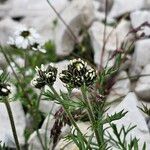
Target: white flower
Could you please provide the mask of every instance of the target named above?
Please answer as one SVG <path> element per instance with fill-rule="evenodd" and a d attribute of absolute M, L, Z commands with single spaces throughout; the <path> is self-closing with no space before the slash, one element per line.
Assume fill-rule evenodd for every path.
<path fill-rule="evenodd" d="M 17 38 L 16 36 L 15 42 L 15 46 L 18 48 L 27 49 L 29 45 L 29 43 L 28 39 L 23 38 L 22 36 L 18 36 Z"/>
<path fill-rule="evenodd" d="M 43 45 L 44 44 L 40 41 L 35 41 L 35 43 L 33 43 L 31 47 L 33 49 L 31 50 L 38 51 L 39 51 L 43 53 L 46 53 L 46 51 L 43 47 L 42 49 Z"/>
<path fill-rule="evenodd" d="M 27 29 L 27 28 L 23 26 L 19 28 L 18 29 L 15 33 L 13 37 L 10 37 L 7 43 L 12 46 L 14 46 L 21 49 L 31 49 L 35 51 L 39 51 L 43 53 L 46 53 L 46 50 L 42 48 L 43 46 L 43 44 L 40 36 L 36 31 L 35 29 L 31 28 Z"/>

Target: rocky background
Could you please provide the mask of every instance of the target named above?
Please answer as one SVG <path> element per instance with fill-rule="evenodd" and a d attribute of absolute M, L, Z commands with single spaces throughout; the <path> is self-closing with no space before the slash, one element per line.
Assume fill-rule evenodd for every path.
<path fill-rule="evenodd" d="M 110 35 L 107 42 L 104 57 L 104 64 L 109 54 L 116 50 L 122 43 L 127 33 L 132 29 L 137 27 L 146 22 L 150 23 L 150 0 L 108 0 L 108 6 L 106 11 L 105 6 L 105 0 L 51 0 L 51 4 L 57 11 L 78 39 L 80 41 L 84 38 L 80 32 L 83 28 L 87 30 L 85 31 L 89 34 L 94 52 L 94 61 L 96 65 L 100 65 L 100 55 L 102 52 L 103 42 L 103 38 L 105 14 L 107 11 L 107 22 L 106 35 Z M 136 41 L 133 48 L 133 52 L 129 56 L 117 79 L 118 79 L 114 85 L 107 99 L 110 103 L 119 98 L 122 102 L 114 102 L 108 113 L 111 114 L 120 110 L 124 109 L 128 111 L 128 114 L 122 119 L 117 122 L 118 126 L 132 124 L 138 126 L 131 134 L 132 136 L 136 135 L 140 140 L 141 144 L 146 141 L 148 149 L 150 149 L 150 119 L 141 112 L 136 106 L 141 106 L 141 103 L 147 104 L 150 108 L 150 31 L 150 27 L 146 26 L 141 29 L 143 30 L 136 33 L 138 36 L 142 32 L 147 38 Z M 6 45 L 8 38 L 17 28 L 23 24 L 29 27 L 34 27 L 43 37 L 45 41 L 51 40 L 55 43 L 57 56 L 67 56 L 73 51 L 76 39 L 68 31 L 68 29 L 64 24 L 57 16 L 53 9 L 49 5 L 46 0 L 0 0 L 0 44 Z M 30 116 L 24 113 L 20 101 L 10 103 L 12 107 L 18 134 L 20 144 L 24 145 L 25 141 L 24 136 L 24 128 L 30 124 Z M 0 103 L 0 140 L 6 142 L 10 147 L 14 146 L 13 138 L 6 110 L 4 105 Z M 51 129 L 54 122 L 52 116 L 47 116 L 39 131 L 43 139 L 44 139 L 45 132 L 49 139 L 49 130 Z M 60 107 L 58 106 L 46 101 L 41 101 L 40 106 L 40 110 L 45 113 L 49 113 L 50 108 L 53 108 L 54 113 Z M 41 146 L 38 140 L 36 133 L 33 133 L 30 137 L 28 143 L 34 150 L 41 150 Z M 69 62 L 63 61 L 57 64 L 59 68 L 63 68 Z M 80 123 L 81 128 L 83 128 L 83 133 L 88 127 L 88 123 Z M 4 58 L 0 55 L 0 66 L 4 66 L 6 63 Z M 56 90 L 63 89 L 63 85 L 60 83 L 55 83 Z M 71 144 L 64 150 L 76 150 L 76 146 Z M 60 141 L 55 149 L 60 150 L 65 143 Z M 130 41 L 135 36 L 133 32 L 126 40 Z M 46 125 L 48 121 L 48 130 L 46 130 Z"/>

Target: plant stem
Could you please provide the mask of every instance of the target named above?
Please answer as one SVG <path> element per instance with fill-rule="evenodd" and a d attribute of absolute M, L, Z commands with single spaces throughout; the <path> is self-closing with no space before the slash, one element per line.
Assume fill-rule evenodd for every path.
<path fill-rule="evenodd" d="M 59 100 L 58 100 L 62 105 L 66 114 L 68 115 L 69 119 L 70 120 L 72 124 L 75 128 L 80 134 L 82 137 L 84 141 L 88 146 L 89 150 L 93 150 L 92 149 L 89 144 L 88 142 L 81 131 L 80 130 L 74 119 L 72 115 L 68 109 L 68 107 L 67 109 L 65 105 L 63 105 L 62 100 L 62 98 L 60 96 L 53 87 L 50 87 L 52 91 Z"/>
<path fill-rule="evenodd" d="M 0 46 L 1 51 L 5 58 L 12 71 L 14 75 L 14 76 L 18 82 L 18 84 L 19 84 L 21 89 L 24 96 L 24 98 L 26 98 L 30 106 L 32 106 L 32 104 L 27 93 L 26 93 L 23 85 L 22 84 L 22 83 L 19 78 L 12 65 L 11 64 L 11 63 L 7 55 L 3 49 L 3 48 L 4 47 Z"/>
<path fill-rule="evenodd" d="M 4 102 L 7 109 L 8 114 L 11 125 L 12 130 L 15 142 L 16 146 L 16 148 L 17 150 L 21 150 L 20 147 L 18 139 L 15 125 L 14 121 L 13 116 L 10 105 L 7 99 L 6 98 Z"/>
<path fill-rule="evenodd" d="M 105 22 L 103 34 L 103 44 L 102 51 L 100 55 L 100 60 L 99 71 L 103 66 L 103 58 L 106 46 L 107 42 L 106 39 L 107 29 L 106 31 L 107 27 L 106 25 L 107 23 L 107 16 L 108 18 L 107 14 L 108 15 L 107 11 L 108 7 L 108 3 L 107 0 L 105 0 L 105 17 L 104 22 Z"/>
<path fill-rule="evenodd" d="M 99 139 L 101 139 L 98 133 L 100 132 L 97 130 L 97 127 L 95 127 L 96 121 L 95 119 L 93 110 L 90 102 L 87 96 L 86 91 L 87 91 L 85 86 L 84 86 L 80 88 L 82 89 L 81 90 L 83 98 L 83 99 L 87 105 L 87 110 L 90 121 L 95 134 L 97 142 L 100 148 L 101 144 L 101 140 Z"/>
<path fill-rule="evenodd" d="M 36 132 L 39 140 L 41 144 L 43 150 L 47 150 L 44 145 L 41 137 L 38 129 L 37 128 Z"/>
<path fill-rule="evenodd" d="M 37 102 L 37 110 L 39 107 L 41 99 L 44 89 L 45 88 L 42 88 L 39 96 Z"/>
<path fill-rule="evenodd" d="M 65 21 L 62 17 L 57 11 L 53 5 L 51 4 L 50 0 L 47 0 L 48 3 L 50 7 L 51 7 L 58 17 L 66 27 L 71 35 L 72 39 L 74 40 L 76 44 L 80 44 L 79 43 L 78 39 L 70 27 Z"/>

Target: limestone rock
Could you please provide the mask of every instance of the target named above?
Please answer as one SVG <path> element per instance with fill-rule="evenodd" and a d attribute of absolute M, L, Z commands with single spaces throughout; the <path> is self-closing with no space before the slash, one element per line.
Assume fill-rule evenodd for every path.
<path fill-rule="evenodd" d="M 50 149 L 52 148 L 52 143 L 50 141 L 50 134 L 45 131 L 46 130 L 41 129 L 39 130 L 39 136 L 37 134 L 37 132 L 36 131 L 31 134 L 29 139 L 28 142 L 29 146 L 29 150 L 42 150 L 43 149 L 42 147 L 41 140 L 42 142 L 45 147 L 47 144 L 47 148 Z M 39 137 L 40 136 L 41 141 L 40 142 Z"/>
<path fill-rule="evenodd" d="M 110 53 L 120 47 L 124 39 L 130 28 L 130 23 L 124 20 L 122 20 L 115 29 L 112 27 L 108 26 L 106 29 L 106 36 L 108 40 L 107 39 L 106 47 L 106 51 L 104 55 L 104 63 L 105 65 L 107 61 Z M 103 38 L 104 26 L 105 25 L 100 22 L 94 22 L 91 27 L 90 26 L 89 32 L 92 42 L 92 43 L 94 50 L 94 59 L 95 63 L 99 65 L 100 63 L 101 57 L 100 57 L 102 52 L 103 42 Z"/>
<path fill-rule="evenodd" d="M 150 64 L 149 64 L 145 66 L 141 73 L 141 76 L 138 81 L 136 86 L 135 90 L 138 96 L 143 100 L 145 100 L 150 101 Z"/>
<path fill-rule="evenodd" d="M 61 150 L 59 149 L 68 150 L 79 150 L 79 148 L 73 143 L 69 143 L 63 139 L 62 138 L 56 146 L 54 150 Z"/>
<path fill-rule="evenodd" d="M 150 11 L 136 11 L 130 14 L 131 22 L 133 28 L 137 28 L 139 26 L 143 23 L 145 22 L 149 22 L 150 24 Z M 150 27 L 144 26 L 146 27 L 143 27 L 142 31 L 139 31 L 138 34 L 145 33 L 146 36 L 149 36 L 150 34 Z"/>
<path fill-rule="evenodd" d="M 17 28 L 23 26 L 17 22 L 13 21 L 12 19 L 8 17 L 9 18 L 6 18 L 0 21 L 0 34 L 1 32 L 0 44 L 6 45 L 7 42 L 9 37 L 10 36 L 15 32 Z"/>
<path fill-rule="evenodd" d="M 132 3 L 131 0 L 114 0 L 114 1 L 113 5 L 109 14 L 109 17 L 116 18 L 114 17 L 118 17 L 125 14 L 133 11 L 138 10 L 144 7 L 145 3 L 144 2 L 146 1 L 142 0 L 132 0 Z"/>
<path fill-rule="evenodd" d="M 31 11 L 31 14 L 30 14 L 24 18 L 21 22 L 22 23 L 27 25 L 27 26 L 35 28 L 42 36 L 44 41 L 52 40 L 53 42 L 55 35 L 55 30 L 56 24 L 53 22 L 57 22 L 59 19 L 56 14 L 51 8 L 46 1 L 39 1 L 39 5 L 38 3 L 37 8 L 34 8 L 35 6 L 34 7 L 30 6 L 30 9 L 34 11 Z M 54 0 L 56 1 L 51 1 L 51 3 L 58 13 L 60 13 L 69 5 L 69 1 L 68 0 L 64 0 L 58 1 L 60 0 Z M 40 6 L 41 3 L 45 5 L 46 5 L 44 10 L 44 7 Z M 42 7 L 42 11 L 41 9 Z M 30 2 L 29 3 L 30 5 Z"/>
<path fill-rule="evenodd" d="M 79 150 L 79 149 L 75 144 L 71 142 L 72 143 L 69 143 L 63 139 L 61 139 L 58 143 L 55 148 L 55 150 L 61 150 L 59 149 L 68 150 L 70 149 L 71 150 Z M 90 128 L 90 123 L 88 122 L 78 122 L 77 124 L 83 134 L 86 134 L 87 136 L 91 134 L 88 133 L 90 133 L 90 129 L 89 126 Z"/>
<path fill-rule="evenodd" d="M 118 76 L 116 80 L 116 82 L 113 86 L 109 95 L 107 98 L 108 103 L 109 102 L 113 102 L 111 101 L 117 100 L 117 99 L 127 95 L 130 91 L 130 88 L 131 84 L 127 74 L 124 70 L 123 72 L 121 72 Z"/>
<path fill-rule="evenodd" d="M 13 136 L 11 127 L 7 111 L 5 105 L 6 104 L 1 103 L 0 106 L 0 142 L 1 140 L 3 144 L 4 142 L 7 146 L 11 147 L 15 147 L 15 144 Z M 19 142 L 22 147 L 25 143 L 24 132 L 26 125 L 25 115 L 21 104 L 19 101 L 14 101 L 16 102 L 10 102 L 10 104 L 12 111 L 13 115 L 16 128 Z"/>
<path fill-rule="evenodd" d="M 60 107 L 61 106 L 53 102 L 45 100 L 41 100 L 40 102 L 39 109 L 40 111 L 47 114 L 50 113 L 54 115 L 56 112 Z"/>
<path fill-rule="evenodd" d="M 72 2 L 61 14 L 62 17 L 65 21 L 67 25 L 68 27 L 63 23 L 59 19 L 58 21 L 56 29 L 56 35 L 55 40 L 56 48 L 56 52 L 58 55 L 62 55 L 65 56 L 71 53 L 73 49 L 75 43 L 79 36 L 79 32 L 84 28 L 88 27 L 92 22 L 94 18 L 94 7 L 92 1 L 93 0 L 74 0 L 76 1 L 72 1 Z M 68 28 L 69 27 L 74 34 L 74 37 L 71 33 L 69 29 L 68 31 Z"/>
<path fill-rule="evenodd" d="M 143 39 L 145 40 L 140 40 L 135 43 L 135 50 L 133 55 L 132 64 L 130 70 L 130 74 L 133 75 L 139 75 L 141 72 L 143 67 L 148 64 L 150 63 L 150 50 L 149 52 L 150 46 L 150 39 Z"/>
<path fill-rule="evenodd" d="M 139 105 L 138 102 L 136 95 L 132 92 L 128 94 L 121 103 L 117 106 L 115 110 L 108 115 L 110 115 L 115 114 L 113 113 L 118 112 L 122 110 L 127 111 L 129 112 L 122 118 L 122 119 L 112 122 L 116 124 L 118 129 L 120 129 L 122 126 L 123 124 L 126 128 L 127 127 L 130 125 L 134 126 L 135 124 L 136 126 L 137 127 L 130 131 L 127 137 L 127 142 L 129 142 L 131 137 L 133 138 L 136 137 L 139 139 L 139 149 L 141 149 L 145 141 L 147 145 L 147 147 L 150 147 L 150 136 L 149 132 L 145 119 L 142 115 L 138 108 L 136 107 Z M 114 134 L 111 128 L 106 131 L 108 132 L 115 138 Z"/>

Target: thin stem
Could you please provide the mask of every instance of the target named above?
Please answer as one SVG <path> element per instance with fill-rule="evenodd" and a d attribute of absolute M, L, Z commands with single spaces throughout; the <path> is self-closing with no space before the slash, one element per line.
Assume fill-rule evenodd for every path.
<path fill-rule="evenodd" d="M 2 46 L 1 47 L 0 45 L 1 51 L 3 54 L 6 60 L 12 71 L 14 75 L 18 82 L 20 82 L 20 81 L 16 73 L 11 64 L 9 59 L 3 49 Z"/>
<path fill-rule="evenodd" d="M 3 46 L 0 46 L 1 50 L 1 51 L 3 54 L 5 58 L 13 73 L 16 79 L 20 85 L 20 86 L 25 98 L 27 99 L 31 107 L 32 105 L 32 104 L 27 93 L 25 92 L 24 87 L 23 87 L 21 82 L 13 67 L 10 62 L 9 58 L 8 58 L 6 53 L 4 51 L 2 47 Z"/>
<path fill-rule="evenodd" d="M 14 121 L 13 116 L 10 105 L 7 99 L 5 99 L 4 102 L 7 109 L 8 114 L 11 125 L 12 130 L 15 142 L 16 146 L 16 148 L 17 150 L 21 150 L 20 147 L 17 134 L 15 125 Z"/>
<path fill-rule="evenodd" d="M 140 75 L 130 76 L 122 78 L 119 78 L 117 81 L 129 79 L 136 79 L 140 77 L 149 77 L 150 75 L 150 74 L 142 74 Z"/>
<path fill-rule="evenodd" d="M 36 132 L 40 142 L 43 150 L 47 150 L 46 149 L 44 145 L 41 137 L 38 129 L 37 128 Z"/>
<path fill-rule="evenodd" d="M 60 14 L 59 14 L 55 8 L 51 3 L 50 0 L 47 0 L 48 3 L 53 10 L 61 21 L 62 21 L 64 25 L 65 25 L 72 36 L 71 36 L 77 45 L 78 42 L 79 44 L 79 42 L 76 36 L 73 32 L 71 28 L 70 28 L 68 24 L 67 26 L 67 24 Z"/>
<path fill-rule="evenodd" d="M 98 133 L 98 131 L 95 127 L 96 120 L 95 119 L 93 110 L 90 102 L 87 96 L 86 92 L 86 90 L 87 92 L 86 87 L 82 86 L 84 87 L 81 87 L 81 91 L 82 93 L 83 99 L 87 105 L 87 110 L 89 118 L 93 128 L 97 141 L 97 143 L 99 144 L 99 148 L 101 144 L 101 140 L 99 139 L 101 139 Z"/>
<path fill-rule="evenodd" d="M 103 64 L 103 58 L 106 46 L 106 34 L 107 24 L 106 26 L 107 20 L 107 10 L 108 4 L 107 0 L 105 0 L 105 18 L 104 23 L 105 23 L 103 35 L 103 43 L 102 52 L 100 58 L 100 63 L 99 70 L 102 68 Z"/>
<path fill-rule="evenodd" d="M 28 61 L 27 56 L 27 50 L 25 50 L 24 53 L 24 69 L 23 74 L 25 79 L 25 70 L 27 67 L 27 59 Z"/>
<path fill-rule="evenodd" d="M 41 99 L 44 89 L 43 87 L 40 92 L 40 94 L 37 101 L 37 108 L 38 110 L 39 106 Z"/>
<path fill-rule="evenodd" d="M 57 93 L 55 89 L 51 86 L 52 87 L 50 87 L 52 91 L 58 99 L 58 100 L 62 105 L 66 114 L 68 115 L 69 119 L 70 120 L 72 124 L 80 134 L 82 137 L 84 141 L 88 146 L 89 150 L 93 150 L 92 149 L 88 143 L 88 142 L 81 131 L 80 130 L 74 119 L 72 115 L 68 109 L 68 107 L 67 109 L 65 105 L 63 105 L 62 101 L 63 101 L 59 94 Z"/>

